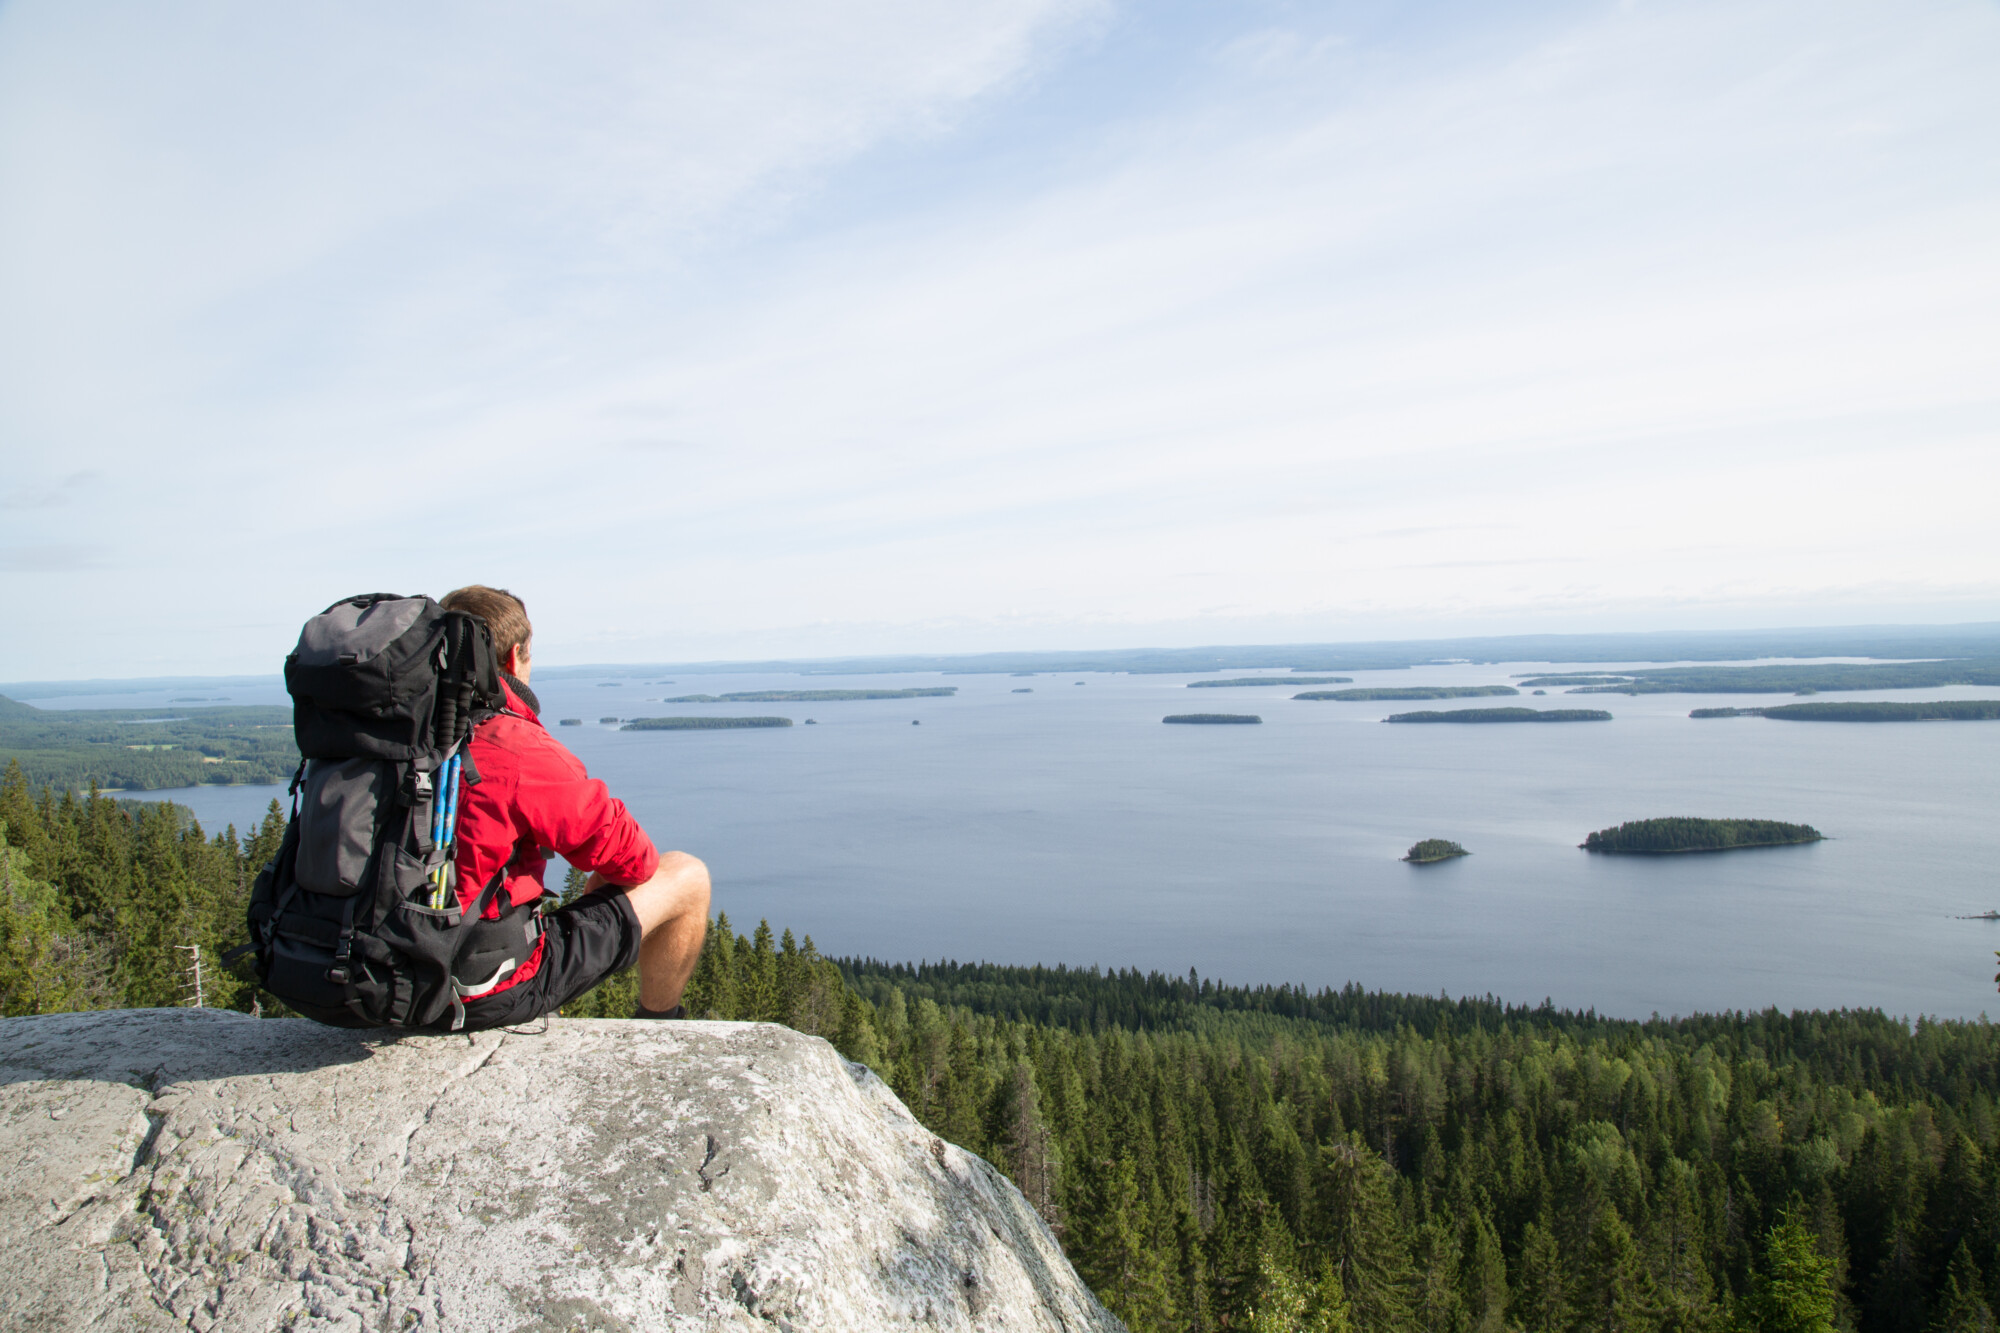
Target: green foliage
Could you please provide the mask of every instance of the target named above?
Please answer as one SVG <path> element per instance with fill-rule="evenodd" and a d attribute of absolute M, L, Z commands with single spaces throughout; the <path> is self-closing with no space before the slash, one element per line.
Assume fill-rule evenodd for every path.
<path fill-rule="evenodd" d="M 1783 720 L 1869 722 L 1891 722 L 1937 720 L 2000 720 L 2000 700 L 1934 700 L 1917 702 L 1874 701 L 1822 702 L 1755 708 L 1722 707 L 1693 709 L 1688 716 L 1697 719 L 1731 718 L 1742 716 L 1758 716 Z"/>
<path fill-rule="evenodd" d="M 1994 1333 L 1996 1322 L 1994 1312 L 1984 1296 L 1984 1283 L 1968 1242 L 1960 1241 L 1946 1274 L 1946 1285 L 1940 1296 L 1940 1314 L 1932 1327 L 1936 1333 Z"/>
<path fill-rule="evenodd" d="M 1465 848 L 1453 841 L 1442 839 L 1426 839 L 1413 844 L 1404 859 L 1410 862 L 1422 864 L 1465 856 L 1470 854 Z"/>
<path fill-rule="evenodd" d="M 1591 674 L 1579 673 L 1575 674 L 1559 673 L 1560 674 L 1534 676 L 1520 679 L 1519 684 L 1522 688 L 1545 687 L 1575 687 L 1616 684 L 1632 679 L 1625 675 Z"/>
<path fill-rule="evenodd" d="M 1309 1327 L 1322 1272 L 1335 1277 L 1353 1329 L 1708 1330 L 1757 1326 L 1756 1292 L 1773 1271 L 1769 1235 L 1788 1207 L 1808 1235 L 1840 1328 L 1925 1330 L 1949 1306 L 1976 1320 L 2000 1243 L 2000 1178 L 1990 1154 L 2000 1130 L 2000 1031 L 1984 1023 L 1921 1023 L 1914 1031 L 1877 1013 L 1719 1015 L 1631 1024 L 1573 1012 L 1363 992 L 1231 987 L 1137 972 L 841 962 L 878 1044 L 873 1061 L 927 1126 L 991 1158 L 1016 1178 L 1098 1290 L 1139 1329 Z M 1132 1256 L 1144 1236 L 1165 1264 L 1164 1287 Z M 1955 1298 L 1946 1277 L 1960 1242 L 1969 1247 Z M 1914 1326 L 1890 1317 L 1915 1303 Z"/>
<path fill-rule="evenodd" d="M 0 880 L 5 880 L 7 918 L 0 926 L 0 1004 L 10 1014 L 94 1008 L 175 1005 L 192 999 L 193 946 L 202 960 L 202 999 L 211 1006 L 251 1010 L 258 997 L 247 961 L 225 969 L 219 955 L 242 940 L 249 889 L 258 869 L 275 854 L 285 821 L 275 799 L 248 840 L 240 840 L 234 827 L 209 838 L 185 808 L 162 802 L 118 802 L 93 789 L 87 796 L 32 789 L 20 765 L 10 763 L 0 779 Z"/>
<path fill-rule="evenodd" d="M 29 875 L 27 855 L 6 842 L 6 826 L 0 825 L 0 996 L 0 1016 L 17 1016 L 103 1007 L 108 994 L 105 962 L 88 938 L 76 930 L 57 887 Z"/>
<path fill-rule="evenodd" d="M 1256 715 L 1245 715 L 1214 713 L 1192 713 L 1164 716 L 1162 722 L 1171 724 L 1222 725 L 1261 724 L 1262 718 Z"/>
<path fill-rule="evenodd" d="M 300 759 L 291 734 L 291 709 L 279 707 L 229 707 L 175 708 L 169 718 L 159 710 L 43 710 L 0 697 L 0 762 L 18 762 L 26 782 L 38 787 L 144 790 L 207 784 L 262 784 L 288 781 Z"/>
<path fill-rule="evenodd" d="M 627 722 L 619 729 L 626 731 L 692 730 L 789 727 L 793 725 L 792 720 L 784 717 L 716 717 L 690 716 L 674 717 L 636 718 Z"/>
<path fill-rule="evenodd" d="M 1607 721 L 1613 718 L 1608 711 L 1592 709 L 1536 709 L 1524 707 L 1503 707 L 1432 711 L 1422 711 L 1389 715 L 1383 721 L 1393 723 L 1518 723 Z"/>
<path fill-rule="evenodd" d="M 1900 1023 L 1875 1012 L 1724 1014 L 1642 1022 L 1472 999 L 1250 986 L 1127 971 L 826 960 L 811 941 L 761 923 L 745 936 L 717 917 L 686 995 L 696 1015 L 787 1022 L 876 1071 L 930 1130 L 985 1156 L 1014 1179 L 1094 1288 L 1136 1331 L 1273 1329 L 1566 1333 L 1597 1329 L 1724 1333 L 1726 1329 L 1990 1330 L 2000 1239 L 2000 1030 L 1986 1023 Z M 250 839 L 205 836 L 182 809 L 31 791 L 17 768 L 0 781 L 0 987 L 8 1012 L 180 1002 L 185 975 L 174 946 L 239 939 L 248 875 L 274 851 L 283 823 L 275 807 Z M 624 1017 L 637 999 L 629 972 L 578 1000 L 570 1015 Z M 211 1002 L 249 1008 L 255 992 L 211 963 Z"/>
<path fill-rule="evenodd" d="M 1789 1208 L 1766 1238 L 1763 1266 L 1752 1276 L 1752 1294 L 1747 1304 L 1751 1327 L 1759 1333 L 1833 1333 L 1836 1303 L 1832 1263 L 1822 1254 L 1814 1236 Z"/>
<path fill-rule="evenodd" d="M 1187 688 L 1217 688 L 1260 687 L 1351 683 L 1352 678 L 1344 676 L 1313 676 L 1291 675 L 1278 676 L 1242 677 L 1195 681 L 1187 683 Z"/>
<path fill-rule="evenodd" d="M 1938 720 L 2000 720 L 2000 700 L 1934 700 L 1919 702 L 1863 701 L 1843 702 L 1820 702 L 1776 706 L 1757 710 L 1764 717 L 1783 720 L 1875 722 Z"/>
<path fill-rule="evenodd" d="M 1577 693 L 1791 693 L 1837 690 L 1932 688 L 1951 685 L 2000 686 L 2000 658 L 1987 657 L 1940 661 L 1844 664 L 1676 667 L 1634 670 L 1624 682 L 1583 684 Z M 1536 684 L 1570 684 L 1576 679 L 1556 675 L 1537 679 Z"/>
<path fill-rule="evenodd" d="M 1294 700 L 1327 701 L 1405 701 L 1519 695 L 1518 688 L 1503 685 L 1456 687 L 1439 686 L 1419 687 L 1383 687 L 1304 692 L 1293 696 Z"/>
<path fill-rule="evenodd" d="M 1678 817 L 1629 821 L 1618 826 L 1590 833 L 1581 846 L 1588 851 L 1627 854 L 1667 854 L 1800 844 L 1821 840 L 1824 836 L 1811 826 L 1770 820 L 1740 819 L 1710 819 Z"/>

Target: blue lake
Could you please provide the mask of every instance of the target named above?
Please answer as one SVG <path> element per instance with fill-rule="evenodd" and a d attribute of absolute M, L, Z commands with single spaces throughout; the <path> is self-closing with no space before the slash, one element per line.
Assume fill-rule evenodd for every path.
<path fill-rule="evenodd" d="M 711 864 L 720 908 L 744 931 L 764 916 L 838 955 L 1138 966 L 1223 979 L 1492 995 L 1636 1017 L 1728 1008 L 1880 1007 L 1898 1015 L 1978 1016 L 1992 1006 L 2000 923 L 1953 919 L 2000 905 L 2000 723 L 1868 724 L 1688 719 L 1691 707 L 1788 703 L 1784 696 L 1605 695 L 1416 703 L 1296 702 L 1296 687 L 1187 690 L 1189 676 L 679 676 L 674 686 L 610 677 L 536 680 L 551 729 L 623 798 L 660 845 L 692 851 Z M 1812 823 L 1831 839 L 1812 846 L 1659 858 L 1593 856 L 1575 846 L 1591 829 L 1663 814 L 1769 818 Z M 1606 707 L 1611 723 L 1486 726 L 1381 726 L 1390 711 L 1513 704 Z M 956 698 L 799 704 L 663 705 L 677 692 L 957 685 Z M 816 726 L 715 732 L 620 732 L 597 718 L 699 713 L 784 715 Z M 276 788 L 206 788 L 153 794 L 190 804 L 207 825 L 252 822 Z M 1356 685 L 1493 684 L 1545 663 L 1353 672 Z M 1411 842 L 1435 835 L 1464 843 L 1472 857 L 1421 868 L 1398 861 Z M 1193 710 L 1259 713 L 1263 726 L 1162 726 L 1162 715 Z M 1821 695 L 1903 699 L 1992 697 L 1994 690 L 1949 689 Z"/>

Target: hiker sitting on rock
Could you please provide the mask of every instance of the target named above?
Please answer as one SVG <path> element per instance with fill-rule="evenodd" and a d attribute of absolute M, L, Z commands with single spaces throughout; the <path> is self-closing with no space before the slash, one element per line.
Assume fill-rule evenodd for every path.
<path fill-rule="evenodd" d="M 461 904 L 469 911 L 483 886 L 505 867 L 504 893 L 514 906 L 528 907 L 541 897 L 548 850 L 591 873 L 585 895 L 543 919 L 545 929 L 528 957 L 489 988 L 464 994 L 465 1029 L 513 1025 L 556 1010 L 616 972 L 638 964 L 640 1018 L 684 1018 L 681 998 L 704 941 L 710 901 L 710 878 L 703 862 L 681 851 L 658 852 L 630 813 L 540 722 L 538 699 L 529 687 L 532 629 L 521 600 L 504 590 L 471 584 L 442 598 L 442 607 L 479 616 L 490 629 L 506 698 L 506 709 L 473 728 L 468 748 L 481 780 L 465 787 L 457 817 L 456 883 Z M 485 915 L 497 916 L 498 902 Z"/>

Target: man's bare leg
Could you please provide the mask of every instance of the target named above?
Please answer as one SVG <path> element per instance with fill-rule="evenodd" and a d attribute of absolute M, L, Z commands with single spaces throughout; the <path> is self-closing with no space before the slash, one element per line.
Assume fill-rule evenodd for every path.
<path fill-rule="evenodd" d="M 643 932 L 639 960 L 641 1006 L 662 1013 L 678 1005 L 697 961 L 706 932 L 710 902 L 710 878 L 704 862 L 684 852 L 663 852 L 657 872 L 647 882 L 624 889 Z M 587 887 L 592 890 L 610 883 L 601 874 L 593 874 Z"/>

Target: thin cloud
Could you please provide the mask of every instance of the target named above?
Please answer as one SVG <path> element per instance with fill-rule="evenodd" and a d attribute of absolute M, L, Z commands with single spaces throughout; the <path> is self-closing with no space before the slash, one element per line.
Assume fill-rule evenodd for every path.
<path fill-rule="evenodd" d="M 836 11 L 607 7 L 587 23 L 528 10 L 373 10 L 302 42 L 299 10 L 224 10 L 205 28 L 128 10 L 15 5 L 0 11 L 0 195 L 22 202 L 0 218 L 0 436 L 104 462 L 120 490 L 90 499 L 97 528 L 150 553 L 147 570 L 89 584 L 96 606 L 249 670 L 271 647 L 247 634 L 205 642 L 160 611 L 166 591 L 218 582 L 281 620 L 355 588 L 499 582 L 528 594 L 544 635 L 640 657 L 921 648 L 1053 647 L 1161 626 L 1185 643 L 1283 624 L 1292 639 L 1439 629 L 1503 614 L 1591 625 L 1678 609 L 1860 606 L 1889 596 L 2000 613 L 1988 495 L 2000 472 L 1989 350 L 2000 336 L 2000 180 L 1974 170 L 2000 117 L 2000 14 L 1961 0 L 1571 5 L 1372 28 L 1342 5 L 1177 16 L 1024 0 L 945 11 L 888 2 Z M 449 537 L 320 497 L 333 459 L 343 475 L 411 475 L 450 499 Z M 221 551 L 321 549 L 309 589 L 293 563 L 241 566 Z M 50 597 L 9 651 L 54 637 L 74 612 Z M 23 509 L 22 544 L 70 540 L 50 515 Z"/>
<path fill-rule="evenodd" d="M 95 471 L 86 470 L 71 473 L 57 481 L 39 486 L 17 484 L 15 489 L 0 493 L 0 511 L 30 511 L 58 508 L 74 504 L 89 493 L 103 478 Z"/>
<path fill-rule="evenodd" d="M 0 547 L 0 573 L 19 574 L 51 574 L 74 573 L 108 568 L 108 563 L 98 549 L 75 543 Z"/>

